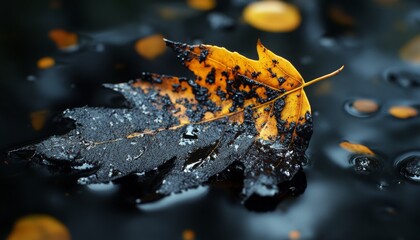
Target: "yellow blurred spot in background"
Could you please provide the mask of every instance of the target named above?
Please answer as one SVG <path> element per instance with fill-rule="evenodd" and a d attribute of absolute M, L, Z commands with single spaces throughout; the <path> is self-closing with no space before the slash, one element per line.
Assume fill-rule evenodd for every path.
<path fill-rule="evenodd" d="M 30 114 L 31 124 L 33 129 L 37 131 L 38 131 L 42 130 L 45 124 L 49 111 L 47 110 L 42 110 L 38 111 L 35 111 L 31 113 Z"/>
<path fill-rule="evenodd" d="M 216 4 L 216 0 L 187 0 L 187 2 L 188 6 L 194 9 L 205 11 L 211 10 L 211 9 L 215 8 Z"/>
<path fill-rule="evenodd" d="M 407 62 L 416 64 L 420 64 L 420 35 L 418 35 L 410 40 L 410 41 L 401 48 L 399 54 L 400 54 L 400 58 Z"/>
<path fill-rule="evenodd" d="M 182 239 L 185 240 L 194 240 L 195 238 L 195 233 L 194 231 L 190 229 L 187 229 L 183 231 L 182 235 Z"/>
<path fill-rule="evenodd" d="M 56 219 L 50 216 L 46 215 L 29 215 L 19 219 L 15 224 L 11 232 L 7 238 L 7 240 L 70 240 L 71 238 L 70 234 L 68 230 L 65 225 L 64 225 Z"/>
<path fill-rule="evenodd" d="M 73 47 L 76 47 L 78 42 L 78 35 L 74 33 L 65 31 L 66 30 L 60 29 L 54 29 L 49 31 L 48 35 L 51 40 L 56 44 L 57 48 L 61 49 L 61 50 Z"/>
<path fill-rule="evenodd" d="M 361 144 L 353 143 L 345 141 L 340 143 L 340 147 L 350 152 L 360 154 L 364 154 L 372 156 L 376 155 L 375 154 L 375 153 L 367 147 Z"/>
<path fill-rule="evenodd" d="M 405 119 L 417 116 L 418 114 L 417 108 L 416 110 L 415 108 L 408 106 L 391 106 L 389 110 L 390 115 L 391 115 L 394 117 L 402 119 Z"/>
<path fill-rule="evenodd" d="M 40 69 L 47 69 L 53 67 L 55 64 L 55 62 L 54 58 L 50 57 L 42 57 L 44 58 L 40 58 L 37 62 L 37 67 Z"/>
<path fill-rule="evenodd" d="M 137 40 L 135 44 L 135 49 L 138 54 L 143 57 L 147 59 L 152 60 L 161 55 L 165 52 L 166 48 L 165 42 L 163 40 L 163 36 L 160 34 L 154 34 L 156 35 L 151 35 L 147 37 Z"/>
<path fill-rule="evenodd" d="M 285 2 L 279 1 L 270 0 L 268 1 L 259 1 L 250 3 L 243 11 L 243 17 L 246 23 L 260 30 L 271 32 L 287 32 L 295 30 L 299 26 L 301 22 L 301 16 L 299 10 L 293 5 Z"/>

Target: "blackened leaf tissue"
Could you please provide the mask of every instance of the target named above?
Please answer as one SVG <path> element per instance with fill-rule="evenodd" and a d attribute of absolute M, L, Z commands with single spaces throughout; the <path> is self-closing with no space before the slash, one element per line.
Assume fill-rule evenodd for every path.
<path fill-rule="evenodd" d="M 189 45 L 167 41 L 167 45 L 175 50 L 183 64 L 196 74 L 196 79 L 190 79 L 157 74 L 145 73 L 140 79 L 127 83 L 104 85 L 122 94 L 129 103 L 129 108 L 118 108 L 83 107 L 65 111 L 63 117 L 75 121 L 75 128 L 63 135 L 51 137 L 44 141 L 21 149 L 35 151 L 32 157 L 37 163 L 52 166 L 68 166 L 72 171 L 86 173 L 78 181 L 82 184 L 100 183 L 116 180 L 129 175 L 143 176 L 149 172 L 156 171 L 162 166 L 166 166 L 165 171 L 161 171 L 161 181 L 149 191 L 164 195 L 219 181 L 216 176 L 234 166 L 239 166 L 243 175 L 243 185 L 241 195 L 245 200 L 253 195 L 272 196 L 279 194 L 281 183 L 291 180 L 301 169 L 305 151 L 312 133 L 312 121 L 309 104 L 302 89 L 290 91 L 304 83 L 299 74 L 288 61 L 275 55 L 259 43 L 257 49 L 260 57 L 259 61 L 249 60 L 237 53 L 230 52 L 223 48 L 207 45 Z"/>

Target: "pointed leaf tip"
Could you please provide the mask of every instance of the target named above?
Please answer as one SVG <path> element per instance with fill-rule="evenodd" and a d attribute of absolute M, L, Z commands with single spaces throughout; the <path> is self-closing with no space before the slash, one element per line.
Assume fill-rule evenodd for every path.
<path fill-rule="evenodd" d="M 262 42 L 260 38 L 258 38 L 257 41 L 257 48 L 262 47 L 260 48 L 265 48 L 265 47 Z"/>
<path fill-rule="evenodd" d="M 165 41 L 166 46 L 172 47 L 173 46 L 177 43 L 175 42 L 165 38 L 163 38 L 164 43 Z"/>

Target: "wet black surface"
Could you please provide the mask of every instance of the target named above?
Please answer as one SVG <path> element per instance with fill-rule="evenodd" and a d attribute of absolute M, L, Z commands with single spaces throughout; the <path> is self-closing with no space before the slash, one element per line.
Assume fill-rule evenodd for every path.
<path fill-rule="evenodd" d="M 190 43 L 204 42 L 237 51 L 254 59 L 256 38 L 261 38 L 267 48 L 291 61 L 307 80 L 323 75 L 344 64 L 346 68 L 339 76 L 306 89 L 314 114 L 314 133 L 307 153 L 310 164 L 304 168 L 307 186 L 303 194 L 296 198 L 283 200 L 275 211 L 263 213 L 250 212 L 220 187 L 200 188 L 147 204 L 135 204 L 142 194 L 133 183 L 83 186 L 73 184 L 78 178 L 49 177 L 48 171 L 23 161 L 11 162 L 1 165 L 0 236 L 4 238 L 18 218 L 27 214 L 44 213 L 57 217 L 68 227 L 74 239 L 102 238 L 113 239 L 117 236 L 122 239 L 180 239 L 183 230 L 188 228 L 194 230 L 198 239 L 285 239 L 291 230 L 299 230 L 303 239 L 373 238 L 394 239 L 417 239 L 420 214 L 418 203 L 420 195 L 418 180 L 412 179 L 418 171 L 418 157 L 411 156 L 419 151 L 419 117 L 404 120 L 391 117 L 386 111 L 391 105 L 402 104 L 419 107 L 418 67 L 399 59 L 398 50 L 420 31 L 418 20 L 420 5 L 415 1 L 398 1 L 392 6 L 382 5 L 375 1 L 344 2 L 338 1 L 293 1 L 302 11 L 303 23 L 298 29 L 289 33 L 264 33 L 245 25 L 239 20 L 244 1 L 231 1 L 227 4 L 221 4 L 211 13 L 221 13 L 236 22 L 228 27 L 215 27 L 208 12 L 197 12 L 172 1 L 165 3 L 145 2 L 61 2 L 39 3 L 31 2 L 24 5 L 9 3 L 2 15 L 8 19 L 2 22 L 0 36 L 1 90 L 0 147 L 3 152 L 72 129 L 55 117 L 65 109 L 84 106 L 103 107 L 117 107 L 124 106 L 121 96 L 101 87 L 101 83 L 119 83 L 138 78 L 143 71 L 188 76 L 189 72 L 174 64 L 176 57 L 169 51 L 152 62 L 137 56 L 133 47 L 135 40 L 151 33 L 161 33 L 167 38 Z M 48 30 L 58 27 L 78 33 L 82 38 L 80 49 L 69 52 L 60 52 L 48 38 Z M 372 116 L 361 118 L 345 112 L 345 102 L 356 98 L 372 99 L 381 105 L 379 112 Z M 344 140 L 365 144 L 377 153 L 375 162 L 364 159 L 353 161 L 352 157 L 338 146 Z M 45 127 L 40 131 L 34 131 L 30 124 L 29 112 L 46 109 L 51 112 Z M 330 6 L 338 7 L 354 18 L 354 24 L 345 27 L 331 20 L 328 14 Z M 54 56 L 57 62 L 55 67 L 45 70 L 36 69 L 36 61 L 43 56 Z M 164 20 L 157 14 L 161 8 L 168 6 L 178 10 L 179 19 Z M 125 68 L 115 68 L 115 64 L 123 64 Z M 151 184 L 158 180 L 150 177 Z"/>

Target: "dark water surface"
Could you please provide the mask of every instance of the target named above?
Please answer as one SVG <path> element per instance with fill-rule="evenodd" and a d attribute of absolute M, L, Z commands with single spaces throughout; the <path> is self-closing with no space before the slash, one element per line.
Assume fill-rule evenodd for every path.
<path fill-rule="evenodd" d="M 302 25 L 291 33 L 269 33 L 256 30 L 241 21 L 241 12 L 247 0 L 220 1 L 217 7 L 209 12 L 196 11 L 187 7 L 183 1 L 55 1 L 9 2 L 2 12 L 3 19 L 0 34 L 0 102 L 1 106 L 0 127 L 2 158 L 0 172 L 0 238 L 6 238 L 16 220 L 25 215 L 41 213 L 56 217 L 66 225 L 74 239 L 181 239 L 184 229 L 193 229 L 197 239 L 287 239 L 291 230 L 299 231 L 302 239 L 418 239 L 420 235 L 419 225 L 420 213 L 420 116 L 407 119 L 397 119 L 388 114 L 389 107 L 395 105 L 408 105 L 420 110 L 420 66 L 400 59 L 399 50 L 420 32 L 420 4 L 417 0 L 373 1 L 308 1 L 302 0 L 290 1 L 301 9 Z M 154 60 L 142 59 L 134 50 L 135 40 L 154 33 L 163 34 L 166 38 L 189 43 L 205 43 L 225 47 L 256 59 L 255 45 L 258 38 L 272 51 L 290 60 L 307 80 L 323 75 L 345 65 L 345 70 L 337 76 L 306 89 L 314 114 L 314 133 L 307 153 L 309 162 L 304 169 L 308 185 L 302 195 L 282 201 L 275 211 L 259 213 L 247 210 L 221 187 L 202 187 L 150 203 L 142 204 L 128 184 L 102 184 L 91 186 L 81 186 L 61 176 L 45 177 L 47 171 L 22 161 L 4 163 L 8 150 L 69 130 L 58 117 L 64 109 L 85 106 L 123 106 L 123 98 L 116 93 L 101 87 L 101 83 L 116 83 L 136 79 L 143 71 L 184 76 L 192 75 L 186 69 L 182 68 L 171 50 Z M 80 39 L 78 48 L 67 52 L 59 51 L 48 37 L 48 30 L 60 28 L 77 33 Z M 344 105 L 359 98 L 375 100 L 379 105 L 379 110 L 371 115 L 359 115 Z M 374 157 L 353 156 L 338 146 L 344 140 L 364 144 L 378 154 Z M 37 132 L 31 127 L 30 112 L 48 110 L 47 122 L 43 129 Z M 43 56 L 53 56 L 57 63 L 52 69 L 37 70 L 36 61 Z M 351 24 L 338 21 L 330 14 L 332 8 L 339 9 L 352 19 Z M 170 21 L 158 16 L 162 9 L 173 11 L 176 17 Z"/>

